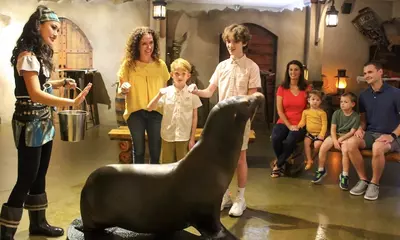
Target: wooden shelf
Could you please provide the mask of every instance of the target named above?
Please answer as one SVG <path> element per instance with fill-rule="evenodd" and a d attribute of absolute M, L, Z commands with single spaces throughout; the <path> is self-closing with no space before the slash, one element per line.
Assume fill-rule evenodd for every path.
<path fill-rule="evenodd" d="M 367 82 L 366 81 L 363 76 L 357 76 L 357 80 L 356 78 L 357 83 L 363 82 Z M 400 78 L 381 78 L 385 81 L 400 81 Z"/>
<path fill-rule="evenodd" d="M 131 141 L 132 141 L 131 136 L 129 130 L 127 126 L 120 126 L 120 127 L 113 129 L 110 130 L 108 134 L 110 140 Z M 195 136 L 195 140 L 198 141 L 200 139 L 203 128 L 197 128 L 196 131 Z M 249 138 L 249 142 L 254 142 L 256 137 L 255 132 L 256 131 L 252 130 L 250 132 Z M 145 132 L 145 139 L 147 142 L 147 135 Z"/>

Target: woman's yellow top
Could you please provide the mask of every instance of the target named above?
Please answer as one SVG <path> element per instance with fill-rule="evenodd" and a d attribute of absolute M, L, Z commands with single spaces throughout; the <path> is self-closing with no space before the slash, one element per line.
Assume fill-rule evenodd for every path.
<path fill-rule="evenodd" d="M 129 118 L 130 114 L 134 112 L 139 110 L 146 109 L 149 103 L 158 93 L 161 88 L 165 87 L 168 80 L 169 80 L 170 76 L 168 69 L 164 61 L 160 59 L 158 62 L 156 61 L 149 63 L 145 63 L 138 61 L 136 61 L 135 69 L 128 69 L 125 60 L 118 71 L 118 76 L 120 80 L 120 85 L 124 82 L 128 82 L 131 84 L 131 88 L 129 92 L 126 96 L 125 111 L 122 117 L 126 120 Z M 162 107 L 159 107 L 155 110 L 161 114 L 162 114 Z"/>

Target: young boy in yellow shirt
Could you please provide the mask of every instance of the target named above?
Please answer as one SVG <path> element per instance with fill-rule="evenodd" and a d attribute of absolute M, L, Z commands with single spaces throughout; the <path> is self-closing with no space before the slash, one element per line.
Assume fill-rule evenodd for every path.
<path fill-rule="evenodd" d="M 309 94 L 308 98 L 309 108 L 303 111 L 301 120 L 299 124 L 298 123 L 298 128 L 306 127 L 307 132 L 304 141 L 304 148 L 306 156 L 306 163 L 305 170 L 312 168 L 313 161 L 311 145 L 314 144 L 314 150 L 317 152 L 321 146 L 324 140 L 326 134 L 327 128 L 327 115 L 325 111 L 320 108 L 322 101 L 322 93 L 316 90 L 312 90 Z"/>

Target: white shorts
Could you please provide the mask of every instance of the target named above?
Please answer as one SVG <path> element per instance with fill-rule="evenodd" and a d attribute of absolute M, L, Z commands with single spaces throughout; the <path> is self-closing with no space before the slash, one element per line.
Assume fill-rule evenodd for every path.
<path fill-rule="evenodd" d="M 242 150 L 246 150 L 248 149 L 248 145 L 249 139 L 251 128 L 251 124 L 250 119 L 249 119 L 246 124 L 244 133 L 242 146 L 241 150 L 244 151 Z"/>

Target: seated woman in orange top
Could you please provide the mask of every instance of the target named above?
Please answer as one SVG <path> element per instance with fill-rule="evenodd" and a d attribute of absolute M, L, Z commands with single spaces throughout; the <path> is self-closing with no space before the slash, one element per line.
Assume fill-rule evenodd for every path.
<path fill-rule="evenodd" d="M 283 168 L 287 160 L 294 150 L 297 143 L 303 139 L 305 135 L 305 130 L 297 127 L 301 119 L 303 110 L 306 108 L 307 104 L 306 100 L 307 96 L 306 90 L 310 90 L 309 87 L 304 78 L 304 71 L 303 64 L 297 60 L 293 60 L 287 64 L 285 79 L 281 86 L 278 88 L 277 93 L 276 101 L 279 118 L 276 125 L 273 127 L 272 134 L 272 143 L 275 154 L 277 158 L 277 162 L 273 168 L 271 175 L 271 177 L 278 177 L 283 176 Z"/>

